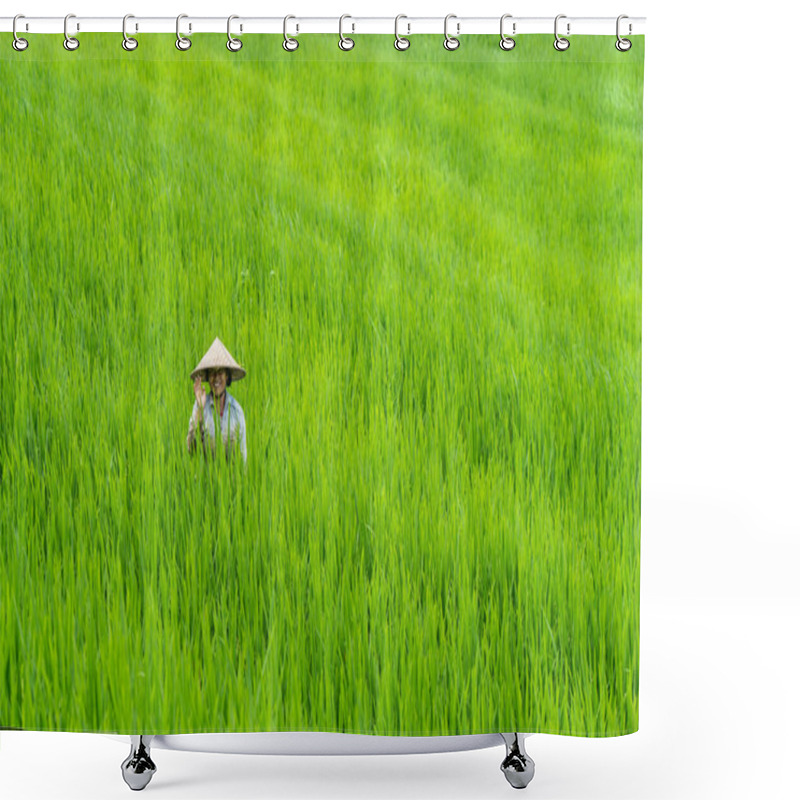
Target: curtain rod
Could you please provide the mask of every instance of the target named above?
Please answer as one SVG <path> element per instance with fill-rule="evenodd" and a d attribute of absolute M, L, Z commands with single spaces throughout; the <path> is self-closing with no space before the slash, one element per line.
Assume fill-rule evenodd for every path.
<path fill-rule="evenodd" d="M 571 17 L 559 14 L 558 27 L 559 36 L 580 35 L 615 35 L 617 31 L 617 17 Z M 450 15 L 447 28 L 450 36 L 500 33 L 500 17 L 461 17 Z M 555 34 L 555 17 L 516 17 L 506 14 L 503 26 L 505 36 L 528 34 Z M 353 17 L 346 14 L 341 23 L 343 33 L 395 34 L 396 17 Z M 81 33 L 114 32 L 122 33 L 122 17 L 86 17 L 69 14 L 68 29 L 70 37 Z M 290 17 L 287 30 L 292 35 L 301 34 L 340 33 L 340 17 Z M 284 17 L 243 17 L 232 20 L 231 30 L 236 33 L 284 34 Z M 126 25 L 127 36 L 143 33 L 176 33 L 177 17 L 139 17 L 129 15 Z M 397 23 L 399 34 L 405 36 L 417 34 L 445 34 L 445 17 L 409 17 L 402 15 Z M 65 33 L 65 17 L 33 17 L 19 16 L 16 26 L 16 33 Z M 182 15 L 180 26 L 182 36 L 197 32 L 227 33 L 229 17 L 201 17 Z M 641 17 L 623 17 L 620 32 L 623 36 L 644 34 L 646 18 Z M 0 17 L 0 31 L 11 32 L 13 28 L 13 17 Z"/>

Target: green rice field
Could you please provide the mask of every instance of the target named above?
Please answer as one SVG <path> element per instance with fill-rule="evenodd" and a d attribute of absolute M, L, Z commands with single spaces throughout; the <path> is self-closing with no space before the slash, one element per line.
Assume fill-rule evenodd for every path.
<path fill-rule="evenodd" d="M 219 731 L 325 731 L 367 734 L 446 735 L 517 731 L 593 736 L 625 735 L 638 729 L 642 278 L 641 265 L 643 37 L 626 54 L 615 51 L 613 37 L 573 37 L 569 51 L 556 53 L 550 36 L 519 36 L 513 52 L 500 50 L 497 36 L 465 36 L 458 51 L 447 52 L 440 36 L 413 36 L 410 51 L 398 53 L 387 36 L 357 36 L 354 50 L 342 54 L 335 35 L 306 36 L 296 54 L 283 52 L 280 35 L 245 36 L 241 53 L 228 53 L 223 34 L 195 34 L 190 51 L 178 52 L 173 34 L 142 34 L 138 50 L 126 53 L 117 34 L 82 34 L 78 51 L 66 52 L 62 36 L 39 34 L 23 54 L 4 44 L 0 56 L 0 360 L 3 420 L 0 441 L 0 728 L 115 733 L 193 733 Z M 247 462 L 189 455 L 185 440 L 194 398 L 190 373 L 217 335 L 248 374 L 229 388 L 247 416 Z"/>

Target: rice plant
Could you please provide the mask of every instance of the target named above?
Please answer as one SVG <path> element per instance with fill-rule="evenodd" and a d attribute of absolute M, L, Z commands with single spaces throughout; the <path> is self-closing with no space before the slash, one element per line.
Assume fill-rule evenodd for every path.
<path fill-rule="evenodd" d="M 79 51 L 65 52 L 59 36 L 31 36 L 28 51 L 0 54 L 0 361 L 4 392 L 0 467 L 0 726 L 40 730 L 159 733 L 283 730 L 422 735 L 528 731 L 597 736 L 630 733 L 638 728 L 641 304 L 642 39 L 620 54 L 607 37 L 574 37 L 569 51 L 556 53 L 550 36 L 523 36 L 511 52 L 499 50 L 496 36 L 471 36 L 449 53 L 438 36 L 416 36 L 408 53 L 397 53 L 389 37 L 358 36 L 352 53 L 340 53 L 334 36 L 304 37 L 296 54 L 283 51 L 278 36 L 245 36 L 242 52 L 231 55 L 218 34 L 195 34 L 190 51 L 177 52 L 172 35 L 150 34 L 128 54 L 115 34 L 85 34 Z M 185 440 L 194 397 L 189 373 L 217 335 L 249 374 L 230 388 L 247 416 L 248 460 L 189 456 Z"/>

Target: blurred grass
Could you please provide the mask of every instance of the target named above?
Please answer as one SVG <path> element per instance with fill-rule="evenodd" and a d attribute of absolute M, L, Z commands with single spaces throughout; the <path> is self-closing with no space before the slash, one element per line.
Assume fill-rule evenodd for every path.
<path fill-rule="evenodd" d="M 170 35 L 148 35 L 133 54 L 123 51 L 115 34 L 90 34 L 69 54 L 57 36 L 32 36 L 29 51 L 1 56 L 0 309 L 4 418 L 0 449 L 0 726 L 44 730 L 161 733 L 278 730 L 424 735 L 527 731 L 603 736 L 633 732 L 638 726 L 641 337 L 641 195 L 643 39 L 627 54 L 616 53 L 612 38 L 576 37 L 567 53 L 556 53 L 548 36 L 519 37 L 515 51 L 501 52 L 496 37 L 470 37 L 452 54 L 434 37 L 415 37 L 408 53 L 397 53 L 385 37 L 359 37 L 352 53 L 340 53 L 332 36 L 305 37 L 297 54 L 284 54 L 278 37 L 247 37 L 241 54 L 229 54 L 220 35 L 195 35 L 192 49 L 179 54 Z M 248 466 L 189 458 L 184 442 L 193 400 L 189 373 L 217 335 L 249 374 L 230 388 L 247 417 Z"/>

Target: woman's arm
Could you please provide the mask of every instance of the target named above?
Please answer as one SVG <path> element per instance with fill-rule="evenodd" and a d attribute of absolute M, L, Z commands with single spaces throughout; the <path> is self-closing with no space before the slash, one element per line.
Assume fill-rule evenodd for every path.
<path fill-rule="evenodd" d="M 246 464 L 247 458 L 246 435 L 246 428 L 244 414 L 241 410 L 240 417 L 239 428 L 240 446 L 243 459 Z"/>
<path fill-rule="evenodd" d="M 198 428 L 201 442 L 205 450 L 205 437 L 204 414 L 206 399 L 206 394 L 202 387 L 201 379 L 198 375 L 195 379 L 193 388 L 195 396 L 195 403 L 191 417 L 190 416 L 189 430 L 187 438 L 187 448 L 190 453 L 194 453 L 196 446 L 195 440 Z"/>
<path fill-rule="evenodd" d="M 190 453 L 194 453 L 196 446 L 196 437 L 199 428 L 199 437 L 202 444 L 205 445 L 205 428 L 203 420 L 203 413 L 195 401 L 195 404 L 192 414 L 190 418 L 189 429 L 187 437 L 187 448 Z"/>

